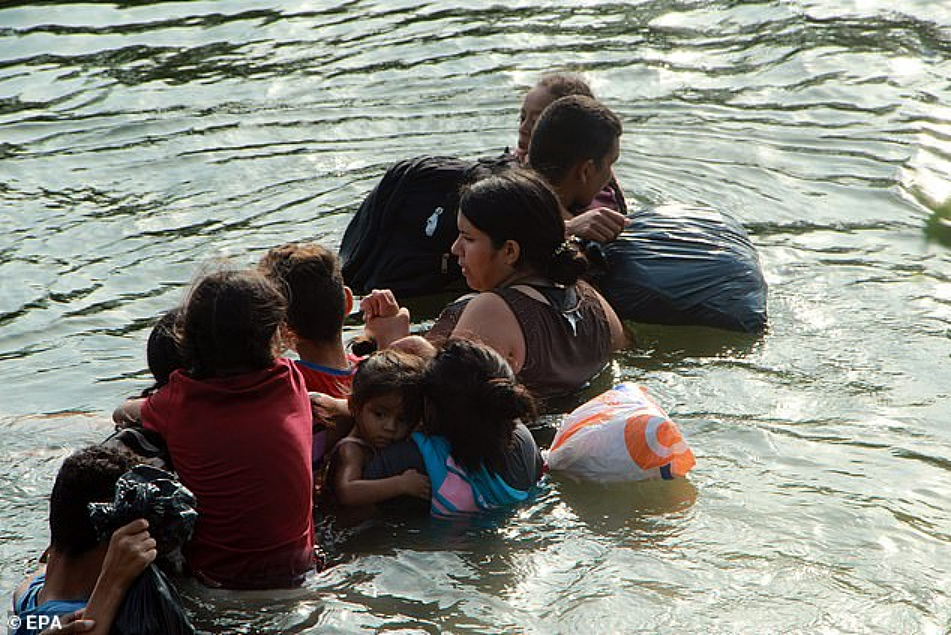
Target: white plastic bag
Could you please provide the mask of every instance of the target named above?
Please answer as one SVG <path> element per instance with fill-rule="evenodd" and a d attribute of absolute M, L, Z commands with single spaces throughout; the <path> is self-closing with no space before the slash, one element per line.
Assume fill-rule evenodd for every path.
<path fill-rule="evenodd" d="M 695 464 L 695 459 L 676 425 L 656 403 L 647 396 L 646 389 L 626 381 L 593 398 L 567 415 L 557 432 L 547 456 L 549 469 L 577 479 L 603 482 L 622 481 L 634 481 L 683 477 Z"/>

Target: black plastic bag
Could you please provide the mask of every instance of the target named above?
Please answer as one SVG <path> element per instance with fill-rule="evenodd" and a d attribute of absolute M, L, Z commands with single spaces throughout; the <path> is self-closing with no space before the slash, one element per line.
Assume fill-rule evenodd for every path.
<path fill-rule="evenodd" d="M 108 540 L 116 529 L 138 518 L 145 518 L 149 524 L 148 532 L 156 541 L 159 558 L 176 552 L 191 538 L 198 517 L 195 496 L 169 472 L 149 465 L 137 465 L 117 479 L 115 499 L 110 503 L 89 503 L 90 518 L 101 540 Z M 112 635 L 189 635 L 195 632 L 183 608 L 176 590 L 155 564 L 151 564 L 131 585 L 125 596 L 114 621 Z"/>
<path fill-rule="evenodd" d="M 183 608 L 180 597 L 174 587 L 156 565 L 150 564 L 129 588 L 114 620 L 111 635 L 193 635 L 195 630 Z"/>
<path fill-rule="evenodd" d="M 101 540 L 106 541 L 116 529 L 138 518 L 145 518 L 149 524 L 148 532 L 157 541 L 157 550 L 160 555 L 167 554 L 181 547 L 191 538 L 198 516 L 195 496 L 169 472 L 149 465 L 138 465 L 121 476 L 117 482 L 115 498 L 112 503 L 89 503 L 90 518 Z"/>
<path fill-rule="evenodd" d="M 592 243 L 587 252 L 604 267 L 597 280 L 599 288 L 621 318 L 646 323 L 707 326 L 759 334 L 767 326 L 767 285 L 762 273 L 757 252 L 742 225 L 729 215 L 712 209 L 672 204 L 638 211 L 630 216 L 630 223 L 615 241 L 603 244 Z"/>

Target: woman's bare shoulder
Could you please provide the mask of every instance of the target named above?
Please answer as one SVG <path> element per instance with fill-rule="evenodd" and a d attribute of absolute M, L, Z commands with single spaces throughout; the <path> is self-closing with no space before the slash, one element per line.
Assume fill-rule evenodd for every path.
<path fill-rule="evenodd" d="M 518 319 L 504 299 L 495 293 L 484 292 L 469 302 L 459 319 L 452 333 L 452 337 L 460 337 L 484 343 L 500 352 L 518 373 L 524 363 L 525 347 L 524 337 Z"/>
<path fill-rule="evenodd" d="M 494 317 L 514 317 L 511 309 L 504 299 L 498 294 L 491 292 L 483 292 L 470 299 L 466 305 L 460 318 L 460 322 L 477 318 L 481 320 Z"/>

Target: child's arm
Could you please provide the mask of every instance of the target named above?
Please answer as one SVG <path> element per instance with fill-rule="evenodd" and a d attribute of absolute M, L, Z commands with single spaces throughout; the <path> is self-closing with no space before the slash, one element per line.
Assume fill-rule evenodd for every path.
<path fill-rule="evenodd" d="M 427 476 L 412 469 L 392 477 L 376 480 L 364 480 L 362 474 L 364 463 L 364 450 L 355 444 L 347 443 L 339 447 L 338 458 L 340 462 L 337 468 L 334 481 L 334 492 L 341 504 L 348 506 L 373 505 L 403 495 L 413 496 L 427 500 L 430 496 L 430 482 Z"/>
<path fill-rule="evenodd" d="M 142 425 L 141 416 L 141 408 L 146 399 L 141 397 L 128 399 L 122 404 L 114 410 L 112 417 L 116 426 L 121 428 L 128 427 L 139 427 Z"/>

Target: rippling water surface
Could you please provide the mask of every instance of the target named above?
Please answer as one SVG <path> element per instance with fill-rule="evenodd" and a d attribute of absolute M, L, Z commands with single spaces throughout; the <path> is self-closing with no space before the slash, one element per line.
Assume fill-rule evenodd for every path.
<path fill-rule="evenodd" d="M 221 257 L 250 264 L 279 241 L 314 239 L 336 247 L 351 213 L 391 162 L 418 154 L 487 155 L 514 144 L 520 96 L 547 70 L 581 70 L 626 126 L 616 173 L 631 198 L 645 204 L 677 201 L 710 205 L 740 217 L 758 246 L 770 289 L 770 331 L 760 339 L 705 329 L 640 326 L 640 347 L 617 355 L 614 376 L 644 383 L 680 424 L 699 460 L 690 481 L 606 488 L 553 481 L 544 496 L 514 516 L 467 528 L 384 522 L 332 544 L 333 567 L 292 595 L 210 597 L 197 589 L 185 589 L 203 632 L 453 632 L 948 633 L 951 629 L 951 220 L 951 89 L 951 8 L 947 3 L 907 0 L 678 1 L 531 3 L 312 2 L 3 3 L 0 15 L 0 585 L 10 590 L 46 544 L 45 499 L 58 464 L 69 451 L 106 435 L 111 408 L 146 385 L 144 341 L 154 316 L 176 302 L 199 268 Z"/>

